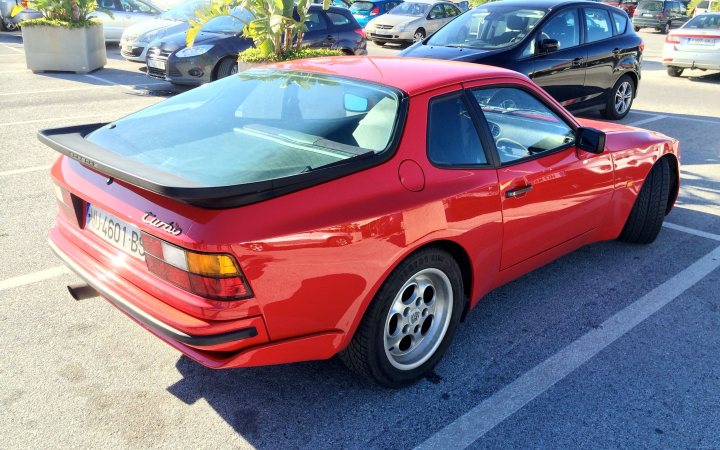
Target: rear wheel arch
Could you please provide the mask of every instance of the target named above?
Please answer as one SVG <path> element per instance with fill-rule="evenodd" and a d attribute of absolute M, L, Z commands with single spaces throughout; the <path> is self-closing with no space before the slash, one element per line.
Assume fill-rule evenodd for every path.
<path fill-rule="evenodd" d="M 673 154 L 668 153 L 664 155 L 659 159 L 666 159 L 668 162 L 670 173 L 671 180 L 670 181 L 670 190 L 668 198 L 668 202 L 666 208 L 666 215 L 670 212 L 679 194 L 679 163 L 677 157 Z"/>

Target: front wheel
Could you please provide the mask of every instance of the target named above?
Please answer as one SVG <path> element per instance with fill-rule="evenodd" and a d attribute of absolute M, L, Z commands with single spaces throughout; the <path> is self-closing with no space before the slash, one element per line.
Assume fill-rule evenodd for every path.
<path fill-rule="evenodd" d="M 670 21 L 663 25 L 663 26 L 660 30 L 661 34 L 667 34 L 670 32 L 670 28 L 671 28 Z"/>
<path fill-rule="evenodd" d="M 421 28 L 418 28 L 420 29 L 416 30 L 413 36 L 413 42 L 415 43 L 424 40 L 426 36 L 425 30 Z"/>
<path fill-rule="evenodd" d="M 635 32 L 640 32 L 638 31 L 642 28 L 635 26 L 633 27 Z"/>
<path fill-rule="evenodd" d="M 627 75 L 623 75 L 618 81 L 613 88 L 605 108 L 602 113 L 605 118 L 612 120 L 619 120 L 625 117 L 628 113 L 631 107 L 634 97 L 634 93 L 635 85 L 633 79 Z"/>
<path fill-rule="evenodd" d="M 225 58 L 218 64 L 216 72 L 216 79 L 220 79 L 238 73 L 238 66 L 237 61 L 233 58 Z"/>
<path fill-rule="evenodd" d="M 376 45 L 381 46 L 383 46 L 387 43 L 383 41 L 373 41 Z"/>
<path fill-rule="evenodd" d="M 682 74 L 684 70 L 683 68 L 669 66 L 665 69 L 667 70 L 667 74 L 671 77 L 680 77 Z"/>
<path fill-rule="evenodd" d="M 340 353 L 340 357 L 350 369 L 362 376 L 387 387 L 397 388 L 413 383 L 431 371 L 445 352 L 456 330 L 464 304 L 462 276 L 459 268 L 453 257 L 443 250 L 431 248 L 416 252 L 406 259 L 391 273 L 370 304 L 350 344 Z"/>
<path fill-rule="evenodd" d="M 653 167 L 645 179 L 628 218 L 619 238 L 623 241 L 641 244 L 648 244 L 654 241 L 659 233 L 667 210 L 671 181 L 671 173 L 669 163 L 666 158 L 661 158 Z"/>

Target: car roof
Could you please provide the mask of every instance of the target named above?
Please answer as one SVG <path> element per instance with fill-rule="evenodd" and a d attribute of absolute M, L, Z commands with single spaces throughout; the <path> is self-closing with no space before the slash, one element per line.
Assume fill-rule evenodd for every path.
<path fill-rule="evenodd" d="M 595 7 L 598 6 L 598 2 L 588 1 L 566 0 L 534 0 L 530 1 L 526 0 L 500 0 L 502 1 L 491 2 L 480 5 L 481 6 L 490 6 L 488 7 L 507 5 L 515 5 L 519 8 L 529 9 L 527 8 L 544 9 L 558 9 L 556 8 L 572 5 L 586 5 Z"/>
<path fill-rule="evenodd" d="M 347 77 L 387 85 L 401 90 L 412 96 L 445 86 L 476 80 L 500 77 L 520 79 L 527 79 L 526 76 L 508 69 L 471 63 L 442 60 L 385 56 L 338 56 L 334 57 L 287 61 L 263 67 L 270 69 L 295 70 Z"/>

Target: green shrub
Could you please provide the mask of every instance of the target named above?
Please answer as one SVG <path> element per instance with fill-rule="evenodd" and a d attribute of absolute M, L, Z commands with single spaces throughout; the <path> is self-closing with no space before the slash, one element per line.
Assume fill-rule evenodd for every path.
<path fill-rule="evenodd" d="M 98 26 L 102 25 L 101 21 L 96 19 L 87 19 L 83 21 L 70 21 L 59 19 L 47 19 L 49 18 L 40 18 L 22 21 L 22 27 L 46 26 L 51 27 L 66 28 L 70 29 L 75 28 L 85 28 L 93 26 Z"/>
<path fill-rule="evenodd" d="M 257 48 L 250 48 L 238 54 L 238 61 L 249 63 L 279 62 L 296 59 L 319 57 L 339 56 L 344 54 L 342 51 L 333 49 L 304 47 L 300 49 L 293 49 L 278 55 L 273 53 L 267 54 Z"/>

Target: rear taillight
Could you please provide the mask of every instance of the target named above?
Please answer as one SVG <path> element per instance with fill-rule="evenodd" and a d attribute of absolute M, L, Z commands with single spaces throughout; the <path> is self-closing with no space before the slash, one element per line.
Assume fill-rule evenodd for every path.
<path fill-rule="evenodd" d="M 72 224 L 76 226 L 80 226 L 84 212 L 84 208 L 82 200 L 75 196 L 65 189 L 54 183 L 53 187 L 55 196 L 58 202 L 59 210 L 60 214 L 68 220 Z"/>
<path fill-rule="evenodd" d="M 639 48 L 640 52 L 644 52 L 645 46 L 644 41 L 641 41 L 639 45 Z"/>
<path fill-rule="evenodd" d="M 245 277 L 233 256 L 227 254 L 211 253 L 200 253 L 187 250 L 169 243 L 147 233 L 143 233 L 143 245 L 145 252 L 146 263 L 149 271 L 161 278 L 185 290 L 206 298 L 224 300 L 236 300 L 250 298 L 253 294 Z"/>
<path fill-rule="evenodd" d="M 21 3 L 25 8 L 29 8 L 28 0 L 21 0 Z"/>
<path fill-rule="evenodd" d="M 364 39 L 366 38 L 366 32 L 361 28 L 357 28 L 359 29 L 355 29 L 354 32 L 359 35 Z"/>
<path fill-rule="evenodd" d="M 370 15 L 376 15 L 380 14 L 380 10 L 377 6 L 371 10 Z"/>
<path fill-rule="evenodd" d="M 680 41 L 678 36 L 672 35 L 667 35 L 665 39 L 666 44 L 667 43 L 674 44 L 680 44 Z"/>

